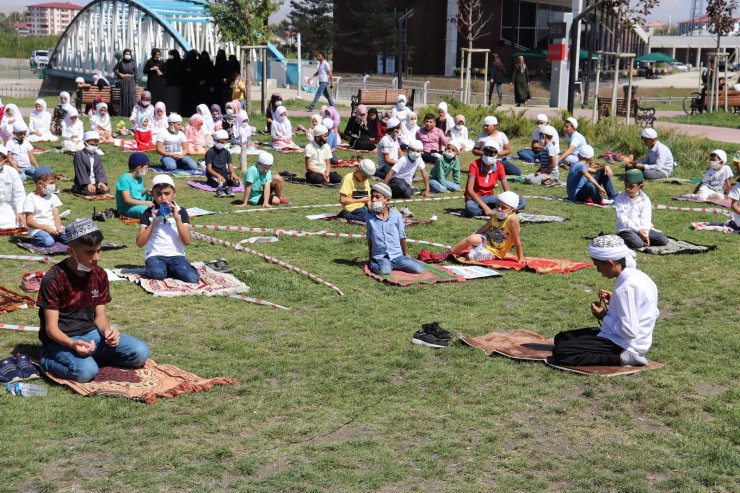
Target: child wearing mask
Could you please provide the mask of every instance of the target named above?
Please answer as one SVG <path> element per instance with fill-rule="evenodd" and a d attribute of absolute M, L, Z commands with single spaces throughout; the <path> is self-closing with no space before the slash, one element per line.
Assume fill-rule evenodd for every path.
<path fill-rule="evenodd" d="M 98 153 L 100 137 L 96 131 L 88 131 L 84 133 L 83 138 L 85 145 L 84 149 L 75 153 L 73 158 L 74 176 L 74 183 L 72 187 L 72 193 L 85 196 L 103 195 L 110 192 L 106 173 L 102 163 L 102 158 Z"/>
<path fill-rule="evenodd" d="M 402 156 L 391 168 L 386 175 L 384 181 L 392 190 L 393 198 L 409 199 L 413 194 L 414 190 L 412 186 L 412 181 L 415 176 L 416 170 L 420 170 L 424 181 L 425 188 L 423 194 L 424 198 L 430 195 L 429 175 L 425 169 L 425 165 L 422 157 L 423 144 L 418 140 L 414 140 L 409 143 L 406 155 Z"/>
<path fill-rule="evenodd" d="M 137 152 L 130 155 L 128 161 L 128 172 L 121 175 L 116 183 L 116 207 L 121 215 L 132 218 L 140 218 L 146 209 L 153 205 L 152 197 L 145 189 L 143 179 L 148 170 L 149 160 L 146 154 Z"/>
<path fill-rule="evenodd" d="M 615 199 L 616 215 L 616 225 L 617 235 L 621 237 L 627 247 L 633 249 L 649 246 L 665 246 L 668 241 L 667 237 L 660 231 L 654 228 L 652 221 L 652 206 L 649 197 L 643 192 L 644 182 L 644 176 L 642 171 L 638 169 L 630 169 L 624 173 L 625 191 L 617 195 Z"/>
<path fill-rule="evenodd" d="M 461 149 L 462 145 L 459 141 L 453 139 L 448 142 L 442 155 L 437 158 L 434 166 L 429 173 L 429 185 L 431 193 L 446 193 L 452 191 L 459 191 L 461 187 L 461 178 L 460 165 L 458 155 Z M 452 174 L 452 180 L 447 178 Z"/>
<path fill-rule="evenodd" d="M 33 177 L 36 189 L 27 195 L 23 205 L 26 223 L 29 228 L 30 243 L 38 247 L 51 247 L 57 242 L 66 244 L 66 235 L 62 227 L 58 209 L 63 204 L 56 195 L 57 189 L 55 184 L 56 176 L 53 170 L 44 166 L 35 169 Z"/>
<path fill-rule="evenodd" d="M 710 167 L 705 173 L 701 181 L 696 187 L 692 194 L 685 195 L 687 197 L 705 201 L 710 200 L 723 200 L 732 188 L 731 179 L 734 175 L 730 167 L 726 164 L 727 160 L 727 156 L 725 150 L 717 149 L 709 153 Z"/>
<path fill-rule="evenodd" d="M 216 193 L 216 198 L 231 197 L 235 196 L 231 187 L 238 187 L 240 183 L 239 179 L 234 170 L 232 162 L 231 154 L 226 147 L 228 140 L 228 134 L 226 130 L 217 130 L 214 135 L 214 146 L 206 152 L 205 158 L 207 181 L 209 185 L 217 188 Z"/>

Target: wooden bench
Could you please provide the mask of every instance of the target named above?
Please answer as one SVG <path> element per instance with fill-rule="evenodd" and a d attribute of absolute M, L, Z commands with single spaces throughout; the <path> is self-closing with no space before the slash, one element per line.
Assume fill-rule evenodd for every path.
<path fill-rule="evenodd" d="M 113 115 L 118 115 L 118 107 L 120 103 L 120 88 L 108 86 L 101 89 L 94 85 L 90 85 L 82 88 L 82 103 L 86 105 L 93 105 L 95 102 L 97 97 L 101 96 L 101 101 L 109 105 L 109 112 Z M 144 87 L 136 86 L 136 100 L 138 101 L 142 92 L 144 91 Z"/>
<path fill-rule="evenodd" d="M 655 120 L 655 108 L 651 107 L 646 107 L 640 106 L 637 99 L 633 98 L 630 105 L 631 117 L 639 124 L 644 127 L 653 127 Z M 598 120 L 611 116 L 612 98 L 598 97 L 597 100 Z M 627 98 L 618 98 L 616 106 L 616 117 L 627 117 Z"/>
<path fill-rule="evenodd" d="M 400 89 L 392 88 L 388 89 L 378 88 L 372 88 L 370 89 L 359 89 L 357 95 L 351 97 L 351 103 L 352 113 L 354 113 L 356 107 L 360 104 L 364 104 L 370 106 L 395 106 L 396 104 L 398 95 L 402 94 L 406 96 L 407 100 L 406 106 L 413 110 L 414 102 L 415 89 Z"/>
<path fill-rule="evenodd" d="M 740 91 L 729 89 L 727 92 L 727 105 L 729 110 L 735 113 L 740 113 Z M 725 94 L 726 93 L 722 92 L 718 95 L 718 99 L 715 99 L 715 108 L 718 107 L 724 109 L 725 98 Z M 705 101 L 704 109 L 706 110 L 709 102 L 708 96 Z"/>

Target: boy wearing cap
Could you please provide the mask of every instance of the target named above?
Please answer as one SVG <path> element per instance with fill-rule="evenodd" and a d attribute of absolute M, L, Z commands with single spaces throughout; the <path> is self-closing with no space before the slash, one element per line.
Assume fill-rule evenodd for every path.
<path fill-rule="evenodd" d="M 143 179 L 148 170 L 149 160 L 147 155 L 140 152 L 130 154 L 128 161 L 128 172 L 121 175 L 116 183 L 116 207 L 121 215 L 132 218 L 140 218 L 146 209 L 153 205 L 152 196 L 145 189 Z"/>
<path fill-rule="evenodd" d="M 497 142 L 493 141 L 485 144 L 482 157 L 470 163 L 465 190 L 465 202 L 466 214 L 472 217 L 483 215 L 489 216 L 493 215 L 492 207 L 496 207 L 499 198 L 494 194 L 496 183 L 500 181 L 504 191 L 510 191 L 503 164 L 497 161 L 499 148 Z M 517 209 L 524 209 L 524 200 L 520 197 Z"/>
<path fill-rule="evenodd" d="M 375 174 L 376 168 L 375 163 L 369 159 L 363 159 L 360 163 L 357 170 L 347 175 L 343 178 L 340 190 L 340 201 L 342 208 L 338 216 L 350 221 L 366 222 L 369 213 L 368 206 L 370 199 L 370 188 L 369 179 Z"/>
<path fill-rule="evenodd" d="M 83 139 L 85 143 L 85 148 L 73 154 L 74 182 L 72 188 L 72 193 L 85 196 L 91 196 L 107 194 L 110 190 L 108 184 L 107 176 L 102 163 L 102 157 L 98 154 L 99 134 L 95 131 L 88 131 L 84 133 Z"/>
<path fill-rule="evenodd" d="M 37 300 L 40 323 L 39 338 L 42 344 L 40 362 L 44 370 L 58 377 L 79 382 L 93 381 L 101 366 L 133 368 L 142 366 L 148 358 L 149 349 L 146 343 L 132 336 L 122 334 L 111 326 L 107 318 L 105 305 L 111 301 L 107 274 L 98 264 L 102 247 L 103 237 L 96 224 L 89 218 L 81 218 L 73 221 L 66 229 L 69 257 L 54 266 L 44 275 Z"/>
<path fill-rule="evenodd" d="M 337 147 L 339 143 L 339 137 L 337 131 L 334 127 L 334 121 L 329 117 L 325 117 L 322 121 L 323 126 L 327 128 L 328 132 L 327 137 L 327 144 L 329 147 L 331 152 L 331 156 L 330 161 L 331 165 L 335 165 L 338 163 L 338 159 L 336 156 Z"/>
<path fill-rule="evenodd" d="M 199 272 L 186 260 L 184 247 L 191 242 L 189 217 L 185 208 L 180 206 L 175 202 L 176 190 L 173 179 L 168 175 L 159 174 L 152 181 L 152 192 L 154 204 L 145 210 L 141 217 L 140 226 L 136 239 L 136 245 L 140 248 L 146 245 L 145 256 L 146 275 L 153 279 L 162 280 L 169 277 L 188 283 L 197 283 L 199 279 Z"/>
<path fill-rule="evenodd" d="M 584 145 L 578 152 L 578 161 L 570 165 L 566 181 L 567 199 L 574 202 L 589 203 L 600 205 L 608 205 L 612 203 L 616 193 L 610 178 L 612 171 L 608 166 L 592 163 L 594 151 L 590 145 Z"/>
<path fill-rule="evenodd" d="M 460 165 L 458 155 L 462 146 L 461 142 L 453 139 L 448 142 L 442 155 L 437 158 L 435 165 L 429 173 L 429 185 L 431 193 L 445 193 L 451 191 L 459 191 L 461 187 L 461 178 Z M 450 174 L 452 174 L 452 180 L 447 179 Z"/>
<path fill-rule="evenodd" d="M 536 127 L 532 135 L 532 141 L 529 149 L 520 149 L 517 153 L 519 158 L 525 162 L 532 163 L 539 161 L 540 154 L 544 147 L 541 141 L 540 130 L 543 126 L 548 125 L 549 120 L 546 114 L 543 113 L 536 116 Z M 558 137 L 557 135 L 554 139 L 556 147 L 559 147 Z"/>
<path fill-rule="evenodd" d="M 521 170 L 512 163 L 508 162 L 505 157 L 511 154 L 511 148 L 508 138 L 505 133 L 497 130 L 498 119 L 494 116 L 486 116 L 483 121 L 483 130 L 478 137 L 472 152 L 474 155 L 479 157 L 483 155 L 483 149 L 485 145 L 491 142 L 495 142 L 498 146 L 498 158 L 504 166 L 505 174 L 510 175 L 517 176 L 521 175 Z"/>
<path fill-rule="evenodd" d="M 21 175 L 21 179 L 24 180 L 28 177 L 33 178 L 34 174 L 34 169 L 38 167 L 37 160 L 32 152 L 33 146 L 26 137 L 28 130 L 27 125 L 22 121 L 16 121 L 13 125 L 13 138 L 8 141 L 7 146 L 8 158 L 9 164 L 17 170 Z"/>
<path fill-rule="evenodd" d="M 646 158 L 641 161 L 634 161 L 631 156 L 623 157 L 622 160 L 626 161 L 626 169 L 638 169 L 643 172 L 645 179 L 649 180 L 669 177 L 673 174 L 674 162 L 673 157 L 669 148 L 663 143 L 658 141 L 658 135 L 655 129 L 651 128 L 645 128 L 641 134 L 643 142 L 647 148 Z"/>
<path fill-rule="evenodd" d="M 696 187 L 693 193 L 686 196 L 688 197 L 706 201 L 709 200 L 723 200 L 732 188 L 731 179 L 734 175 L 730 167 L 726 164 L 727 160 L 727 156 L 724 150 L 716 149 L 710 153 L 709 160 L 710 167 L 705 173 L 701 181 Z"/>
<path fill-rule="evenodd" d="M 155 140 L 156 150 L 160 156 L 160 162 L 162 166 L 168 170 L 174 170 L 178 168 L 189 170 L 196 170 L 198 167 L 197 162 L 188 156 L 188 151 L 187 138 L 182 131 L 182 117 L 176 113 L 171 113 L 168 117 L 168 126 L 167 131 L 159 132 L 156 136 Z"/>
<path fill-rule="evenodd" d="M 421 157 L 423 146 L 419 140 L 412 140 L 409 144 L 407 150 L 407 154 L 401 157 L 398 161 L 388 172 L 385 177 L 384 182 L 391 187 L 393 198 L 409 199 L 414 193 L 412 182 L 417 169 L 421 171 L 425 187 L 423 194 L 424 198 L 430 196 L 429 176 L 425 169 L 425 164 Z"/>
<path fill-rule="evenodd" d="M 329 183 L 334 184 L 342 182 L 342 177 L 338 173 L 331 171 L 331 166 L 332 152 L 328 142 L 328 128 L 323 123 L 316 126 L 313 131 L 313 140 L 306 145 L 304 149 L 304 158 L 306 171 L 305 175 L 307 183 L 314 184 L 322 184 Z"/>
<path fill-rule="evenodd" d="M 435 116 L 430 113 L 424 116 L 423 127 L 416 132 L 415 139 L 421 142 L 423 146 L 421 157 L 424 163 L 435 163 L 438 156 L 446 147 L 448 140 L 443 131 L 439 128 L 435 126 L 436 124 Z"/>
<path fill-rule="evenodd" d="M 589 248 L 589 253 L 598 272 L 604 277 L 616 280 L 614 292 L 599 290 L 599 300 L 591 304 L 591 311 L 601 327 L 580 329 L 558 333 L 555 337 L 553 352 L 550 362 L 570 366 L 645 366 L 649 362 L 643 357 L 651 345 L 654 326 L 659 316 L 657 287 L 650 277 L 636 268 L 634 254 L 624 243 L 620 237 L 613 235 L 603 235 L 594 239 Z"/>
<path fill-rule="evenodd" d="M 0 229 L 14 228 L 25 226 L 25 216 L 23 213 L 23 206 L 26 195 L 19 173 L 11 166 L 7 164 L 7 159 L 8 151 L 0 143 Z"/>
<path fill-rule="evenodd" d="M 573 117 L 569 117 L 564 121 L 563 130 L 568 147 L 559 157 L 558 165 L 567 168 L 579 160 L 579 155 L 584 146 L 588 145 L 584 136 L 577 131 L 578 125 L 578 121 Z"/>
<path fill-rule="evenodd" d="M 404 223 L 401 214 L 393 208 L 388 208 L 392 195 L 390 187 L 384 183 L 378 183 L 372 186 L 371 192 L 370 213 L 366 221 L 366 225 L 369 253 L 369 267 L 372 272 L 379 275 L 389 275 L 393 269 L 411 273 L 419 273 L 425 270 L 424 264 L 408 256 Z"/>
<path fill-rule="evenodd" d="M 543 184 L 547 185 L 559 183 L 559 169 L 557 163 L 559 150 L 554 140 L 558 133 L 552 125 L 545 125 L 539 129 L 543 148 L 539 157 L 540 167 L 532 174 L 526 176 L 525 179 L 527 183 Z"/>
<path fill-rule="evenodd" d="M 56 176 L 53 170 L 44 166 L 35 169 L 34 175 L 35 189 L 27 195 L 23 205 L 26 223 L 29 228 L 30 243 L 39 247 L 52 247 L 57 241 L 66 245 L 67 241 L 64 230 L 61 224 L 58 208 L 62 203 L 56 194 Z"/>
<path fill-rule="evenodd" d="M 244 181 L 245 182 L 243 200 L 238 206 L 244 206 L 248 204 L 257 205 L 262 204 L 263 207 L 270 208 L 274 205 L 289 204 L 290 202 L 282 197 L 283 183 L 282 177 L 278 175 L 272 176 L 271 171 L 274 159 L 273 155 L 267 152 L 261 151 L 258 156 L 257 163 L 249 168 L 245 174 Z"/>
<path fill-rule="evenodd" d="M 214 134 L 214 146 L 206 152 L 205 157 L 207 181 L 208 185 L 216 188 L 216 197 L 218 198 L 235 196 L 231 188 L 240 186 L 240 181 L 234 170 L 230 151 L 226 147 L 229 139 L 228 132 L 223 130 L 217 130 Z"/>
<path fill-rule="evenodd" d="M 384 179 L 389 171 L 399 160 L 403 154 L 400 148 L 398 137 L 400 133 L 400 121 L 394 117 L 388 120 L 385 134 L 380 140 L 378 144 L 376 178 Z"/>
<path fill-rule="evenodd" d="M 652 221 L 652 205 L 648 196 L 643 191 L 644 179 L 642 171 L 638 169 L 630 169 L 625 172 L 625 191 L 617 195 L 615 199 L 616 215 L 616 225 L 617 235 L 622 238 L 628 248 L 633 249 L 649 246 L 665 246 L 668 242 L 667 237 L 660 231 L 654 228 Z"/>

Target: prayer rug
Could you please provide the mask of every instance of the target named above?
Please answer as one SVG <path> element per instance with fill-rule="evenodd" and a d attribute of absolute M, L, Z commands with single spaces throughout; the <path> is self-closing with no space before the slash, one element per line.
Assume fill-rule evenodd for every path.
<path fill-rule="evenodd" d="M 122 221 L 127 225 L 137 224 L 141 223 L 139 218 L 133 218 L 122 215 L 120 215 L 119 218 Z"/>
<path fill-rule="evenodd" d="M 678 197 L 672 197 L 671 200 L 678 201 L 686 201 L 700 203 L 710 203 L 721 207 L 730 208 L 731 206 L 731 199 L 713 200 L 703 200 L 687 197 L 682 196 Z"/>
<path fill-rule="evenodd" d="M 279 149 L 276 148 L 271 145 L 267 147 L 274 151 L 282 153 L 303 153 L 305 149 L 293 149 L 289 148 Z"/>
<path fill-rule="evenodd" d="M 75 392 L 83 396 L 100 396 L 126 398 L 152 405 L 160 397 L 171 398 L 181 394 L 209 390 L 216 385 L 235 385 L 238 381 L 232 378 L 203 378 L 183 370 L 173 365 L 159 364 L 149 358 L 141 368 L 133 369 L 127 369 L 112 367 L 102 367 L 94 380 L 86 383 L 81 383 L 60 378 L 44 371 L 45 376 L 56 383 L 67 386 Z"/>
<path fill-rule="evenodd" d="M 340 217 L 335 213 L 327 213 L 325 214 L 319 214 L 305 217 L 309 219 L 319 219 L 323 221 L 333 221 L 356 225 L 365 226 L 365 222 L 345 219 Z M 428 220 L 417 220 L 410 217 L 403 217 L 404 227 L 410 227 L 429 224 L 436 222 L 436 217 L 431 218 Z"/>
<path fill-rule="evenodd" d="M 691 222 L 691 228 L 697 231 L 709 231 L 726 233 L 733 234 L 731 233 L 739 234 L 740 230 L 736 230 L 731 227 L 724 225 L 717 224 L 713 224 L 709 222 Z"/>
<path fill-rule="evenodd" d="M 137 144 L 135 140 L 122 139 L 116 138 L 113 142 L 114 146 L 122 148 L 124 152 L 133 152 L 137 150 Z"/>
<path fill-rule="evenodd" d="M 359 165 L 359 160 L 355 159 L 351 159 L 353 160 L 340 160 L 335 164 L 331 164 L 332 169 L 333 168 L 351 168 L 358 167 Z"/>
<path fill-rule="evenodd" d="M 35 308 L 35 303 L 34 299 L 26 295 L 12 291 L 4 287 L 0 286 L 0 313 L 7 313 L 18 309 Z"/>
<path fill-rule="evenodd" d="M 312 183 L 308 183 L 306 179 L 302 178 L 295 174 L 285 171 L 279 173 L 280 176 L 283 177 L 286 182 L 295 184 L 308 185 L 324 188 L 340 188 L 342 183 L 322 183 L 316 184 Z"/>
<path fill-rule="evenodd" d="M 645 367 L 599 366 L 567 366 L 549 362 L 554 344 L 553 339 L 548 339 L 534 332 L 521 329 L 501 333 L 493 332 L 483 336 L 475 337 L 461 336 L 461 341 L 467 345 L 481 349 L 489 356 L 496 354 L 519 360 L 541 361 L 551 367 L 584 375 L 595 375 L 607 377 L 632 374 L 643 370 L 663 368 L 662 364 L 652 361 Z"/>
<path fill-rule="evenodd" d="M 50 150 L 39 147 L 33 147 L 32 151 L 31 149 L 32 154 L 36 155 L 41 154 L 43 154 L 50 151 Z"/>
<path fill-rule="evenodd" d="M 124 268 L 114 269 L 115 274 L 127 279 L 131 282 L 139 285 L 146 291 L 156 296 L 169 297 L 190 295 L 225 296 L 236 293 L 245 293 L 249 291 L 249 287 L 231 274 L 217 272 L 201 262 L 192 263 L 200 275 L 199 283 L 186 283 L 182 281 L 170 278 L 159 280 L 145 278 L 145 268 Z"/>
<path fill-rule="evenodd" d="M 32 245 L 30 242 L 18 242 L 15 244 L 19 247 L 40 255 L 57 255 L 66 254 L 68 250 L 68 245 L 58 242 L 50 247 L 40 247 Z M 115 250 L 127 248 L 125 245 L 119 245 L 107 242 L 109 243 L 103 243 L 102 250 Z"/>
<path fill-rule="evenodd" d="M 518 262 L 514 256 L 508 256 L 504 259 L 480 261 L 471 260 L 464 255 L 452 255 L 452 257 L 459 263 L 469 265 L 477 265 L 494 268 L 520 270 L 524 269 L 533 271 L 539 274 L 546 274 L 557 273 L 568 274 L 575 271 L 593 266 L 592 262 L 580 262 L 568 259 L 556 259 L 529 257 L 525 257 L 524 262 Z"/>
<path fill-rule="evenodd" d="M 8 236 L 23 235 L 27 235 L 28 233 L 28 228 L 24 227 L 19 227 L 21 228 L 6 228 L 0 229 L 0 236 Z"/>
<path fill-rule="evenodd" d="M 516 214 L 518 215 L 521 223 L 530 223 L 534 224 L 543 223 L 562 222 L 570 220 L 564 217 L 552 215 L 543 215 L 527 213 L 521 213 L 521 212 Z M 448 213 L 453 216 L 467 218 L 472 218 L 480 220 L 489 220 L 489 216 L 467 216 L 463 210 L 453 210 Z"/>
<path fill-rule="evenodd" d="M 166 168 L 159 166 L 151 166 L 150 164 L 149 169 L 155 173 L 160 174 L 169 174 L 176 177 L 204 176 L 205 176 L 205 171 L 201 169 L 191 170 L 180 169 L 170 170 Z"/>
<path fill-rule="evenodd" d="M 348 144 L 346 143 L 341 143 L 337 145 L 338 149 L 341 150 L 354 153 L 354 152 L 366 154 L 376 153 L 378 151 L 374 150 L 362 150 L 354 149 L 350 148 Z"/>
<path fill-rule="evenodd" d="M 679 240 L 669 237 L 668 242 L 665 246 L 649 246 L 636 249 L 639 252 L 647 254 L 659 255 L 682 254 L 691 254 L 706 253 L 715 250 L 717 247 L 713 245 L 703 245 L 683 240 Z"/>
<path fill-rule="evenodd" d="M 427 264 L 425 271 L 418 274 L 410 273 L 394 270 L 389 275 L 380 275 L 376 274 L 371 271 L 366 261 L 362 263 L 365 274 L 379 281 L 384 281 L 394 285 L 402 286 L 419 285 L 426 285 L 444 282 L 466 282 L 464 277 L 456 274 L 443 267 Z"/>
<path fill-rule="evenodd" d="M 486 267 L 478 266 L 451 265 L 444 268 L 463 277 L 467 280 L 491 277 L 501 277 L 500 273 L 492 269 Z"/>
<path fill-rule="evenodd" d="M 215 193 L 217 189 L 209 185 L 206 181 L 198 180 L 188 180 L 186 183 L 190 186 L 197 189 L 208 192 L 212 192 Z M 232 187 L 232 192 L 237 193 L 243 193 L 244 189 L 243 183 L 236 187 Z"/>
<path fill-rule="evenodd" d="M 91 195 L 72 194 L 76 197 L 80 198 L 84 200 L 92 201 L 103 200 L 111 200 L 115 199 L 115 196 L 111 194 Z"/>

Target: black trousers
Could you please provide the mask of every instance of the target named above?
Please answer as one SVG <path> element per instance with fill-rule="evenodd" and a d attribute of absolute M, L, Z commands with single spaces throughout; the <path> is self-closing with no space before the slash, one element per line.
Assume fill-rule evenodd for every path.
<path fill-rule="evenodd" d="M 553 354 L 550 362 L 571 366 L 620 366 L 620 354 L 624 349 L 606 338 L 596 336 L 600 332 L 600 328 L 584 328 L 559 333 L 555 336 Z"/>
<path fill-rule="evenodd" d="M 399 199 L 407 199 L 411 197 L 413 193 L 412 188 L 404 180 L 399 178 L 394 177 L 389 181 L 389 186 L 392 192 L 392 198 Z"/>
<path fill-rule="evenodd" d="M 238 187 L 240 184 L 240 182 L 232 180 L 230 176 L 225 179 L 224 187 Z M 218 188 L 219 183 L 217 179 L 212 175 L 207 176 L 207 184 L 213 187 Z"/>
<path fill-rule="evenodd" d="M 308 183 L 313 184 L 322 184 L 326 183 L 325 179 L 323 174 L 307 171 L 305 176 Z M 334 184 L 342 182 L 342 176 L 335 172 L 330 172 L 329 178 L 329 182 Z"/>

